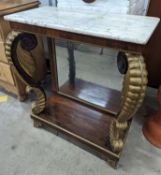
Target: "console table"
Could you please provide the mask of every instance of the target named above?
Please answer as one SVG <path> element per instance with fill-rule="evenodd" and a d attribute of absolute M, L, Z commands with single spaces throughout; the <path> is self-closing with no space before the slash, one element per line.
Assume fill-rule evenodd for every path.
<path fill-rule="evenodd" d="M 15 66 L 17 73 L 24 81 L 27 85 L 27 92 L 33 91 L 37 94 L 37 98 L 32 107 L 32 112 L 31 116 L 34 122 L 34 126 L 38 127 L 42 126 L 62 132 L 81 142 L 93 148 L 113 166 L 116 167 L 121 154 L 132 118 L 141 105 L 144 99 L 147 83 L 147 74 L 146 67 L 142 53 L 151 37 L 159 22 L 159 18 L 128 15 L 104 14 L 98 15 L 93 13 L 81 14 L 76 12 L 62 11 L 54 7 L 43 7 L 36 9 L 5 16 L 5 20 L 10 21 L 11 28 L 14 30 L 8 38 L 6 44 L 6 53 L 11 64 Z M 104 48 L 108 47 L 115 48 L 120 50 L 117 60 L 120 73 L 124 75 L 123 88 L 121 98 L 119 93 L 114 90 L 103 87 L 87 81 L 81 80 L 76 77 L 76 68 L 77 60 L 74 56 L 75 45 L 79 43 L 84 43 L 93 47 L 98 46 Z M 37 43 L 33 33 L 40 34 L 48 37 L 49 50 L 51 55 L 52 83 L 52 94 L 48 98 L 42 87 L 42 82 L 34 81 L 22 67 L 17 58 L 16 52 L 18 44 L 21 43 L 26 50 L 30 51 L 36 47 Z M 64 48 L 67 49 L 69 65 L 69 80 L 62 85 L 59 81 L 59 77 L 58 73 L 64 70 L 59 70 L 57 54 L 54 39 L 64 40 Z M 84 92 L 87 98 L 81 96 Z M 92 98 L 89 94 L 93 91 Z M 62 46 L 60 52 L 64 52 Z M 91 101 L 87 101 L 91 98 Z"/>

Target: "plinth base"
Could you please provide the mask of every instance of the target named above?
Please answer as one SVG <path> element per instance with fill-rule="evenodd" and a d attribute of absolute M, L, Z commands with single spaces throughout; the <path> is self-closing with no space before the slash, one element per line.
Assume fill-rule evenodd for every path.
<path fill-rule="evenodd" d="M 44 127 L 44 128 L 48 127 L 51 132 L 54 128 L 57 132 L 61 132 L 90 147 L 96 151 L 98 156 L 99 154 L 105 159 L 115 168 L 120 157 L 120 153 L 115 153 L 113 152 L 109 143 L 110 141 L 109 134 L 110 136 L 110 125 L 112 121 L 114 116 L 108 113 L 98 111 L 92 108 L 85 106 L 80 103 L 73 101 L 72 100 L 59 95 L 54 95 L 47 100 L 46 108 L 44 112 L 39 115 L 32 114 L 31 116 L 34 121 L 34 126 L 37 127 Z M 128 132 L 128 127 L 127 130 L 122 133 L 122 137 L 124 141 Z"/>

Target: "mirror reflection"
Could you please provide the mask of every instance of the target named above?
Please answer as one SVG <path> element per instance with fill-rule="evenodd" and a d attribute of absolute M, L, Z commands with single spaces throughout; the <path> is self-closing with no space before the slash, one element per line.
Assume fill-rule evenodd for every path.
<path fill-rule="evenodd" d="M 99 108 L 106 110 L 113 111 L 117 113 L 119 111 L 120 103 L 120 92 L 122 88 L 122 76 L 119 72 L 117 66 L 116 60 L 118 51 L 107 48 L 102 48 L 95 46 L 87 44 L 64 40 L 55 40 L 56 54 L 56 58 L 58 75 L 59 93 L 78 100 L 83 101 L 89 104 L 97 106 Z"/>

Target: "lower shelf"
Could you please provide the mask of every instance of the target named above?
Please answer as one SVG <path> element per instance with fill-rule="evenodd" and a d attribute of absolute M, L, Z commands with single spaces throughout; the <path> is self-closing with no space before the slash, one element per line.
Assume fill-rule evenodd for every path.
<path fill-rule="evenodd" d="M 59 95 L 53 95 L 55 96 L 48 98 L 46 108 L 44 112 L 38 116 L 32 114 L 32 118 L 36 121 L 40 122 L 44 125 L 46 125 L 51 128 L 54 128 L 88 145 L 95 149 L 104 155 L 116 160 L 118 160 L 120 156 L 120 154 L 113 153 L 110 146 L 109 141 L 109 130 L 110 124 L 113 119 L 109 114 L 97 111 L 92 108 L 90 108 L 72 100 Z M 126 133 L 126 132 L 122 135 L 125 139 Z"/>

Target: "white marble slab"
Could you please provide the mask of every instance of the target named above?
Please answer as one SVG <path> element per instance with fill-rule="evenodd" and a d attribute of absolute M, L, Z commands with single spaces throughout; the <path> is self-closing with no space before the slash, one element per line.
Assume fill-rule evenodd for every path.
<path fill-rule="evenodd" d="M 128 42 L 140 44 L 146 44 L 150 38 L 156 27 L 159 22 L 159 18 L 139 16 L 127 15 L 123 15 L 104 13 L 80 13 L 68 11 L 64 9 L 64 11 L 60 10 L 55 7 L 43 7 L 34 9 L 5 16 L 5 20 L 17 22 L 25 24 L 33 25 L 46 28 L 56 29 L 64 31 L 87 35 L 92 36 L 100 37 L 108 39 L 118 40 Z"/>

